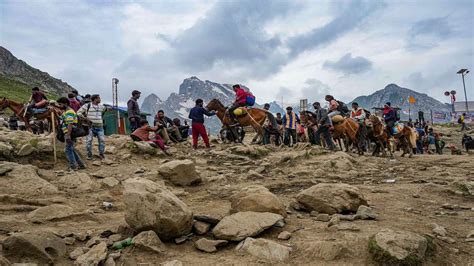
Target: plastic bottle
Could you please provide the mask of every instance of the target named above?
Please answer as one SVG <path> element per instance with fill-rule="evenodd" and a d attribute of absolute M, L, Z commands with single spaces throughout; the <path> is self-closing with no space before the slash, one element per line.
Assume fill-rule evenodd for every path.
<path fill-rule="evenodd" d="M 132 242 L 132 238 L 129 237 L 129 238 L 123 240 L 119 242 L 117 242 L 113 244 L 113 248 L 117 250 L 120 250 L 124 248 L 132 245 L 133 244 Z"/>

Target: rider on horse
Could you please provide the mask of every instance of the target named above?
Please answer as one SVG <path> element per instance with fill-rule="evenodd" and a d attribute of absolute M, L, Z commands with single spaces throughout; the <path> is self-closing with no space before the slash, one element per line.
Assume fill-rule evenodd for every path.
<path fill-rule="evenodd" d="M 358 134 L 359 140 L 359 144 L 362 146 L 359 148 L 365 149 L 365 141 L 367 133 L 367 128 L 365 123 L 366 115 L 366 114 L 363 108 L 359 107 L 358 103 L 354 102 L 352 104 L 351 118 L 357 122 L 359 123 L 359 130 Z"/>
<path fill-rule="evenodd" d="M 234 112 L 237 108 L 244 107 L 248 105 L 247 98 L 251 93 L 246 91 L 237 84 L 233 86 L 234 91 L 236 94 L 236 98 L 234 102 L 230 108 L 229 106 L 228 112 L 233 124 L 232 126 L 238 125 L 239 121 L 238 123 L 236 116 Z"/>
<path fill-rule="evenodd" d="M 385 103 L 383 111 L 383 117 L 386 124 L 386 130 L 389 137 L 389 138 L 393 135 L 392 132 L 394 126 L 397 120 L 397 116 L 395 111 L 392 107 L 391 109 L 391 104 L 392 103 L 389 102 Z"/>
<path fill-rule="evenodd" d="M 33 87 L 32 90 L 31 100 L 28 104 L 28 112 L 30 113 L 34 113 L 34 109 L 41 109 L 46 107 L 48 103 L 48 100 L 46 96 L 38 87 Z"/>

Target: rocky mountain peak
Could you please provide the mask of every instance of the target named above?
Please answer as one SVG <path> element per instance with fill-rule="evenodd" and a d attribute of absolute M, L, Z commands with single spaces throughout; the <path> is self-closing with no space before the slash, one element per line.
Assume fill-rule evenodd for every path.
<path fill-rule="evenodd" d="M 58 95 L 63 95 L 69 92 L 74 89 L 73 87 L 59 79 L 55 78 L 51 76 L 47 73 L 40 70 L 32 67 L 25 62 L 17 58 L 8 50 L 0 45 L 0 76 L 20 82 L 32 87 L 37 86 L 46 91 L 54 93 Z"/>

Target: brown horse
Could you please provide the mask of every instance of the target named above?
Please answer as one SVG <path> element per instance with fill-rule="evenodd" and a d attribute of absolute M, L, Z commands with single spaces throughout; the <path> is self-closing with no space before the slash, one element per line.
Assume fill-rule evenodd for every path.
<path fill-rule="evenodd" d="M 251 108 L 247 110 L 247 114 L 236 118 L 242 127 L 248 126 L 252 126 L 257 134 L 257 142 L 261 141 L 263 137 L 263 124 L 267 117 L 272 121 L 276 120 L 271 113 L 265 110 L 257 108 Z M 228 115 L 226 115 L 226 107 L 217 99 L 213 99 L 206 105 L 206 109 L 210 111 L 216 111 L 216 114 L 222 123 L 226 127 L 230 129 L 231 121 Z"/>
<path fill-rule="evenodd" d="M 413 155 L 413 149 L 416 148 L 416 144 L 417 134 L 413 129 L 405 125 L 398 134 L 394 135 L 393 137 L 398 140 L 401 146 L 402 150 L 402 156 L 403 158 L 406 153 L 410 153 L 409 154 L 410 159 Z M 379 117 L 375 117 L 378 118 L 377 126 L 377 131 L 375 131 L 376 125 L 372 122 L 374 126 L 374 132 L 378 132 L 375 134 L 381 135 L 386 134 L 386 127 L 382 124 L 381 120 L 382 121 Z M 387 137 L 390 148 L 389 149 L 392 153 L 392 149 L 393 145 Z M 375 118 L 372 118 L 371 121 L 377 121 Z"/>
<path fill-rule="evenodd" d="M 27 106 L 21 103 L 8 99 L 5 97 L 0 100 L 0 110 L 3 110 L 7 108 L 11 109 L 16 115 L 20 119 L 24 122 L 27 129 L 31 131 L 29 120 L 31 116 L 25 115 L 25 109 Z M 56 120 L 58 119 L 62 112 L 59 108 L 52 106 L 48 106 L 46 112 L 38 114 L 32 115 L 38 120 L 42 120 L 47 119 L 50 125 L 52 125 L 51 120 L 51 113 L 55 113 Z M 54 122 L 57 124 L 57 121 Z"/>
<path fill-rule="evenodd" d="M 346 152 L 349 150 L 349 146 L 354 143 L 357 148 L 358 152 L 358 154 L 363 154 L 363 150 L 361 149 L 361 145 L 359 145 L 357 136 L 359 128 L 359 124 L 355 121 L 350 118 L 345 118 L 340 122 L 334 122 L 334 119 L 333 122 L 333 128 L 334 126 L 333 137 L 336 138 L 341 138 L 345 140 Z"/>
<path fill-rule="evenodd" d="M 385 129 L 382 121 L 381 118 L 373 114 L 369 115 L 369 120 L 372 126 L 372 134 L 368 134 L 368 138 L 369 138 L 375 142 L 376 146 L 372 154 L 374 156 L 379 153 L 380 149 L 382 149 L 383 156 L 386 156 L 386 152 L 384 147 L 386 143 L 390 154 L 390 157 L 393 157 L 392 148 L 389 141 L 389 138 Z"/>

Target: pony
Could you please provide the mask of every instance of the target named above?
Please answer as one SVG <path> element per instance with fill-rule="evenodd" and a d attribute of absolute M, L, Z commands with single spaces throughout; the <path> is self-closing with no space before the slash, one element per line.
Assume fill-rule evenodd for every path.
<path fill-rule="evenodd" d="M 30 123 L 30 119 L 31 117 L 26 114 L 25 110 L 27 106 L 21 103 L 3 97 L 0 101 L 0 110 L 4 110 L 4 109 L 8 108 L 14 112 L 16 116 L 24 122 L 26 127 L 28 131 L 32 131 Z M 56 119 L 55 123 L 57 124 L 60 114 L 61 116 L 62 111 L 58 108 L 50 105 L 45 112 L 38 114 L 31 115 L 38 120 L 47 120 L 50 126 L 52 125 L 51 114 L 54 113 Z"/>
<path fill-rule="evenodd" d="M 386 157 L 386 152 L 384 147 L 387 147 L 389 151 L 390 155 L 390 157 L 393 157 L 393 150 L 390 144 L 389 138 L 384 126 L 384 125 L 380 117 L 379 117 L 374 114 L 369 115 L 369 119 L 371 126 L 371 130 L 368 130 L 368 132 L 367 136 L 369 140 L 374 142 L 376 146 L 372 154 L 372 156 L 379 154 L 381 149 L 384 157 L 385 155 Z"/>
<path fill-rule="evenodd" d="M 263 137 L 263 125 L 267 117 L 271 123 L 276 125 L 276 121 L 274 116 L 269 112 L 265 110 L 257 108 L 251 108 L 246 110 L 246 114 L 236 118 L 242 127 L 248 126 L 252 126 L 257 133 L 256 140 L 258 142 L 262 141 Z M 223 105 L 221 101 L 217 99 L 212 99 L 205 107 L 210 111 L 216 111 L 216 115 L 220 120 L 224 127 L 230 129 L 231 122 L 230 118 L 226 114 L 227 108 Z"/>
<path fill-rule="evenodd" d="M 334 126 L 333 135 L 334 138 L 340 138 L 344 140 L 345 147 L 347 152 L 349 151 L 349 147 L 351 144 L 355 144 L 359 155 L 363 155 L 363 150 L 361 149 L 361 145 L 359 145 L 358 130 L 359 132 L 359 124 L 351 118 L 344 117 L 343 120 L 338 122 L 334 121 L 335 116 L 333 119 L 333 128 Z"/>
<path fill-rule="evenodd" d="M 408 152 L 410 159 L 413 155 L 413 151 L 416 147 L 417 134 L 414 129 L 405 125 L 401 128 L 399 133 L 395 134 L 393 137 L 398 141 L 401 146 L 402 150 L 402 157 L 404 157 Z M 385 133 L 386 135 L 386 127 L 382 123 L 382 119 L 376 116 L 376 120 L 373 115 L 372 117 L 371 121 L 374 128 L 374 132 L 376 136 L 381 136 Z M 392 152 L 393 145 L 387 135 L 387 140 L 390 146 L 389 150 Z"/>

